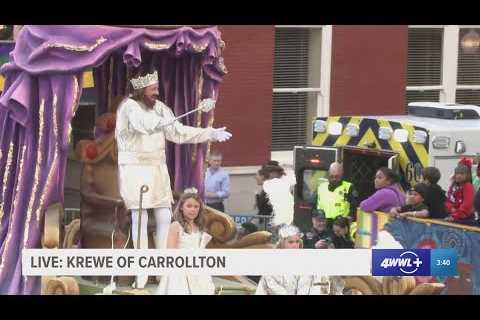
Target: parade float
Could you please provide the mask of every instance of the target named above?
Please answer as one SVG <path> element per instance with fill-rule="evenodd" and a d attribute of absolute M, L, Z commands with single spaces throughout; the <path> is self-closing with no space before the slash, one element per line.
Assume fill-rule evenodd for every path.
<path fill-rule="evenodd" d="M 458 276 L 446 277 L 418 276 L 414 278 L 417 285 L 423 284 L 442 283 L 445 287 L 441 294 L 456 295 L 460 294 L 467 295 L 480 295 L 480 227 L 464 225 L 433 219 L 424 219 L 409 217 L 404 220 L 391 218 L 389 214 L 379 212 L 369 213 L 358 210 L 357 215 L 358 228 L 356 235 L 356 248 L 385 248 L 400 249 L 404 248 L 421 249 L 432 249 L 453 248 L 457 253 L 457 262 Z"/>
<path fill-rule="evenodd" d="M 99 294 L 111 278 L 33 277 L 22 276 L 22 249 L 30 248 L 133 248 L 130 233 L 130 217 L 119 194 L 117 179 L 117 155 L 114 137 L 116 107 L 123 97 L 129 95 L 128 80 L 131 73 L 153 69 L 158 70 L 160 98 L 178 115 L 194 110 L 202 98 L 218 99 L 220 84 L 227 71 L 223 62 L 222 52 L 225 46 L 217 27 L 155 26 L 116 27 L 112 26 L 24 26 L 18 34 L 8 60 L 1 68 L 3 90 L 0 99 L 0 182 L 0 294 Z M 166 151 L 173 191 L 178 194 L 188 187 L 196 187 L 202 194 L 204 165 L 209 145 L 177 145 L 169 144 Z M 207 207 L 207 227 L 214 240 L 208 246 L 214 248 L 242 248 L 269 247 L 270 233 L 258 232 L 236 241 L 236 223 L 226 214 Z M 71 124 L 80 102 L 85 85 L 94 87 L 95 127 L 93 137 L 79 141 L 72 146 Z M 65 225 L 64 202 L 64 187 L 68 158 L 81 162 L 79 216 Z M 216 278 L 218 293 L 251 293 L 256 287 L 246 277 Z M 194 112 L 182 118 L 182 124 L 199 127 L 212 126 L 215 115 L 211 112 Z M 133 277 L 119 277 L 116 294 L 149 294 L 150 290 L 132 290 Z"/>

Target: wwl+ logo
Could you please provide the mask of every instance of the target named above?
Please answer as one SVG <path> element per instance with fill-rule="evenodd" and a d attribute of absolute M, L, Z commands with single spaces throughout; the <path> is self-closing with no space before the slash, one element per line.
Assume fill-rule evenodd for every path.
<path fill-rule="evenodd" d="M 372 275 L 377 276 L 395 276 L 418 275 L 426 276 L 430 274 L 430 250 L 420 249 L 416 250 L 382 249 L 374 249 L 372 252 Z"/>
<path fill-rule="evenodd" d="M 408 251 L 401 254 L 399 258 L 385 258 L 381 263 L 381 267 L 386 269 L 390 267 L 399 267 L 400 271 L 404 273 L 409 275 L 417 272 L 419 268 L 423 263 L 419 257 L 416 253 L 411 251 Z M 414 256 L 413 257 L 408 256 Z"/>

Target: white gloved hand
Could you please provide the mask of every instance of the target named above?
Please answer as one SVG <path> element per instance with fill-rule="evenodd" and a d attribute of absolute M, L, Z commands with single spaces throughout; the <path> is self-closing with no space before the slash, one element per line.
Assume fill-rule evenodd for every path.
<path fill-rule="evenodd" d="M 222 127 L 224 128 L 217 128 L 212 130 L 211 135 L 211 139 L 215 141 L 223 142 L 229 140 L 232 136 L 232 134 L 230 132 L 226 131 L 226 127 Z"/>
<path fill-rule="evenodd" d="M 215 106 L 216 101 L 210 98 L 206 98 L 208 99 L 201 100 L 198 107 L 204 112 L 208 112 L 216 107 Z"/>

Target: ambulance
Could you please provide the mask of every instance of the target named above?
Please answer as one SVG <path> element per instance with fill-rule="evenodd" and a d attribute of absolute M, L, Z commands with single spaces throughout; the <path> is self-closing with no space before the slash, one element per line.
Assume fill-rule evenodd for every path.
<path fill-rule="evenodd" d="M 374 193 L 374 179 L 376 171 L 383 166 L 390 167 L 400 175 L 402 188 L 406 190 L 420 181 L 422 168 L 435 165 L 442 173 L 439 183 L 444 190 L 448 189 L 451 176 L 458 162 L 463 158 L 477 158 L 480 154 L 480 107 L 472 105 L 449 104 L 426 102 L 408 103 L 408 114 L 392 116 L 333 116 L 316 118 L 313 122 L 313 136 L 312 145 L 294 147 L 294 168 L 297 181 L 295 189 L 295 214 L 294 223 L 304 230 L 311 228 L 311 212 L 313 204 L 313 198 L 319 182 L 326 179 L 330 164 L 335 161 L 342 161 L 344 168 L 344 178 L 354 184 L 359 193 L 360 200 L 365 199 Z"/>

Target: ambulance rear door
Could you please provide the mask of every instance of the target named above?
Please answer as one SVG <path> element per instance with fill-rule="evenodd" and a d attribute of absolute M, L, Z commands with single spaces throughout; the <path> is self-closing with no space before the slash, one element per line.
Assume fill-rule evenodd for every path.
<path fill-rule="evenodd" d="M 339 160 L 340 148 L 334 147 L 308 146 L 296 146 L 294 149 L 294 167 L 296 179 L 296 184 L 294 192 L 294 224 L 298 226 L 301 230 L 305 231 L 311 229 L 311 212 L 314 205 L 314 198 L 319 182 L 328 179 L 328 170 L 331 163 Z"/>
<path fill-rule="evenodd" d="M 388 167 L 398 173 L 399 169 L 399 157 L 397 151 L 370 148 L 353 146 L 343 146 L 341 155 L 344 171 L 344 178 L 348 181 L 354 184 L 358 192 L 360 201 L 365 199 L 372 195 L 375 191 L 374 182 L 376 173 L 380 167 Z"/>

